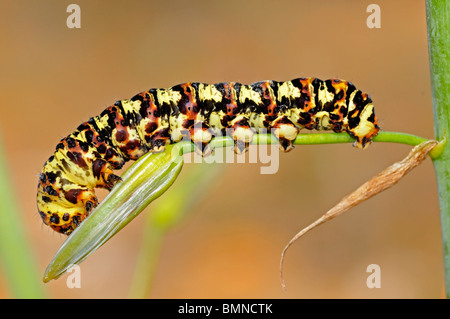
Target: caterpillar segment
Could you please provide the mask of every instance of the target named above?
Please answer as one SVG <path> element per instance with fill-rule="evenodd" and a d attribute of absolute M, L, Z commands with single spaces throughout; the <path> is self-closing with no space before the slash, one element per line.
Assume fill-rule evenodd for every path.
<path fill-rule="evenodd" d="M 121 178 L 113 173 L 130 160 L 135 160 L 149 152 L 155 153 L 164 151 L 166 145 L 188 139 L 194 143 L 198 153 L 205 156 L 213 152 L 209 145 L 214 136 L 230 135 L 235 143 L 234 151 L 239 154 L 247 151 L 255 133 L 262 129 L 272 132 L 279 140 L 280 149 L 287 152 L 293 149 L 293 143 L 301 129 L 330 130 L 336 132 L 346 132 L 355 138 L 354 146 L 365 149 L 379 130 L 372 101 L 367 94 L 359 90 L 350 82 L 338 79 L 322 80 L 315 78 L 299 78 L 287 82 L 263 81 L 247 85 L 234 82 L 208 84 L 193 82 L 177 85 L 167 89 L 152 89 L 142 92 L 127 100 L 121 100 L 108 107 L 99 115 L 91 118 L 57 144 L 55 152 L 45 163 L 39 178 L 37 196 L 37 206 L 44 223 L 58 232 L 69 235 L 99 203 L 93 189 L 97 187 L 111 190 Z"/>

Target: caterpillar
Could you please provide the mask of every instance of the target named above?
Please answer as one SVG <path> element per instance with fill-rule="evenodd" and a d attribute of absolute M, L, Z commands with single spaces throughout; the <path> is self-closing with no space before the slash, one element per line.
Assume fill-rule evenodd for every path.
<path fill-rule="evenodd" d="M 268 129 L 278 138 L 281 149 L 286 152 L 293 148 L 293 142 L 301 129 L 331 130 L 335 132 L 347 132 L 355 138 L 354 146 L 365 149 L 379 130 L 372 101 L 368 94 L 359 90 L 350 82 L 337 79 L 321 80 L 317 78 L 299 78 L 287 82 L 263 81 L 247 85 L 234 82 L 225 82 L 211 85 L 197 82 L 184 83 L 167 89 L 152 89 L 140 93 L 129 99 L 121 100 L 108 107 L 100 114 L 79 125 L 77 129 L 59 142 L 54 153 L 45 163 L 39 178 L 37 194 L 38 211 L 44 223 L 56 231 L 68 235 L 83 221 L 99 203 L 93 188 L 98 187 L 110 190 L 121 178 L 112 172 L 119 169 L 129 160 L 136 160 L 148 152 L 162 152 L 167 144 L 176 142 L 188 137 L 195 145 L 197 151 L 204 156 L 211 153 L 208 144 L 215 135 L 231 135 L 235 142 L 234 152 L 241 153 L 246 151 L 256 131 L 263 128 Z"/>

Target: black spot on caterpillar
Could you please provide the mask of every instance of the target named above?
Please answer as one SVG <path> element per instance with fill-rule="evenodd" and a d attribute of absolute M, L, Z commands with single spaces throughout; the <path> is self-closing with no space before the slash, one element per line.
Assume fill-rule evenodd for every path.
<path fill-rule="evenodd" d="M 39 178 L 37 197 L 38 210 L 44 222 L 56 231 L 69 235 L 99 203 L 93 189 L 98 186 L 110 190 L 121 177 L 113 174 L 113 170 L 121 168 L 127 161 L 137 159 L 148 152 L 159 152 L 164 150 L 166 144 L 175 143 L 186 137 L 190 138 L 202 155 L 208 154 L 208 144 L 214 136 L 227 134 L 232 136 L 235 142 L 235 151 L 239 153 L 247 150 L 256 130 L 269 129 L 279 140 L 281 150 L 286 151 L 293 149 L 293 142 L 301 129 L 332 130 L 336 132 L 347 132 L 354 137 L 356 147 L 365 148 L 379 131 L 372 101 L 368 95 L 359 90 L 350 82 L 337 79 L 323 80 L 315 78 L 299 78 L 287 82 L 263 81 L 248 85 L 232 82 L 225 82 L 212 85 L 194 82 L 177 85 L 167 89 L 152 89 L 138 94 L 128 100 L 121 100 L 106 108 L 100 115 L 91 118 L 57 144 L 55 152 L 45 163 Z"/>

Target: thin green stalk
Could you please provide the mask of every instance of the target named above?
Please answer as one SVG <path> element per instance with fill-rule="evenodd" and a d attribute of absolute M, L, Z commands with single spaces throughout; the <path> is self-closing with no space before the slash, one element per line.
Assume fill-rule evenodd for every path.
<path fill-rule="evenodd" d="M 293 144 L 298 145 L 332 144 L 345 143 L 352 143 L 356 140 L 347 133 L 329 133 L 305 133 L 299 134 Z M 381 142 L 405 144 L 408 145 L 415 146 L 427 140 L 426 138 L 420 137 L 412 134 L 397 132 L 379 132 L 378 135 L 373 138 L 373 142 Z M 277 138 L 271 134 L 256 134 L 251 144 L 258 144 L 263 145 L 268 144 L 278 144 Z M 210 145 L 212 149 L 219 147 L 229 147 L 234 145 L 233 138 L 226 136 L 214 138 L 211 142 Z M 186 144 L 179 146 L 183 153 L 193 152 L 195 149 L 194 144 L 183 142 Z M 433 156 L 437 156 L 436 152 Z"/>
<path fill-rule="evenodd" d="M 450 128 L 450 2 L 445 0 L 427 0 L 426 5 L 429 49 L 433 107 L 436 140 L 448 140 Z M 440 207 L 444 263 L 445 272 L 446 294 L 447 298 L 450 298 L 450 143 L 446 143 L 444 147 L 441 155 L 433 160 L 437 181 Z"/>
<path fill-rule="evenodd" d="M 122 228 L 134 218 L 151 202 L 167 190 L 177 177 L 182 165 L 182 154 L 194 151 L 194 145 L 189 141 L 185 141 L 167 146 L 165 152 L 154 154 L 147 154 L 134 163 L 122 176 L 122 181 L 116 185 L 112 191 L 87 219 L 74 231 L 61 247 L 48 266 L 44 275 L 45 282 L 59 277 L 74 264 L 78 264 L 113 236 Z M 318 144 L 349 143 L 355 141 L 346 133 L 315 133 L 311 134 L 299 134 L 294 143 L 295 145 Z M 416 145 L 426 140 L 426 139 L 409 134 L 390 132 L 381 132 L 373 141 L 400 143 L 411 145 Z M 221 136 L 213 139 L 210 143 L 211 149 L 235 145 L 233 139 L 227 136 Z M 271 134 L 256 134 L 251 144 L 274 144 L 278 143 L 277 139 Z M 438 156 L 437 152 L 434 156 Z"/>
<path fill-rule="evenodd" d="M 19 210 L 16 204 L 11 181 L 7 173 L 6 163 L 4 159 L 2 145 L 0 145 L 0 266 L 10 290 L 12 298 L 43 298 L 46 296 L 43 285 L 38 280 L 38 274 L 33 254 L 28 241 L 25 236 Z"/>

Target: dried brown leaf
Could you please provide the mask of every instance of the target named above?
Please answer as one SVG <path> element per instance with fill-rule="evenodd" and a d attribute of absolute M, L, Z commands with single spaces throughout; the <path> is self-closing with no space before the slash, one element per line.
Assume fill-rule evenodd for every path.
<path fill-rule="evenodd" d="M 354 191 L 345 197 L 337 204 L 318 219 L 308 226 L 303 229 L 294 236 L 284 248 L 281 255 L 280 268 L 281 284 L 285 292 L 286 288 L 283 272 L 283 263 L 287 249 L 298 239 L 314 228 L 336 217 L 381 192 L 393 186 L 411 170 L 417 166 L 425 159 L 428 154 L 439 142 L 432 140 L 428 140 L 414 147 L 410 152 L 406 158 L 399 162 L 393 164 L 369 180 Z"/>

